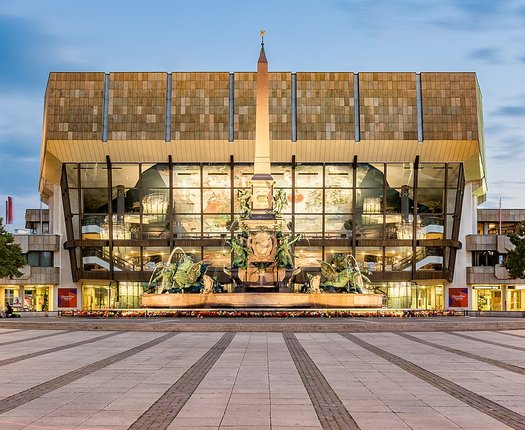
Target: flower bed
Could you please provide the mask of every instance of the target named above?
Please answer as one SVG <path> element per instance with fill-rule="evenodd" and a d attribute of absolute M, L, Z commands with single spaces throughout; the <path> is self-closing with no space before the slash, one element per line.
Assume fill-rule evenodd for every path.
<path fill-rule="evenodd" d="M 462 312 L 450 310 L 439 311 L 433 310 L 397 310 L 393 309 L 367 310 L 360 309 L 356 310 L 339 310 L 335 309 L 321 310 L 255 310 L 245 309 L 241 310 L 229 309 L 194 309 L 190 310 L 184 309 L 114 309 L 110 310 L 84 310 L 60 311 L 59 316 L 66 317 L 105 318 L 136 317 L 155 318 L 160 317 L 179 318 L 183 317 L 198 318 L 214 318 L 218 317 L 233 318 L 352 318 L 370 318 L 374 317 L 385 318 L 417 318 L 462 316 Z"/>

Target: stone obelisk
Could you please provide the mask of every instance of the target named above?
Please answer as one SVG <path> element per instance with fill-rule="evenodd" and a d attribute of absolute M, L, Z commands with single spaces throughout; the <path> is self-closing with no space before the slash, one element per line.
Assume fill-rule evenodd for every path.
<path fill-rule="evenodd" d="M 251 216 L 242 223 L 249 232 L 247 240 L 247 245 L 250 250 L 246 272 L 247 283 L 246 288 L 254 288 L 266 291 L 274 291 L 276 287 L 276 280 L 275 257 L 277 241 L 276 230 L 281 220 L 277 220 L 273 212 L 273 189 L 274 181 L 271 173 L 269 127 L 269 86 L 268 65 L 264 48 L 264 31 L 261 31 L 262 40 L 260 53 L 257 65 L 256 110 L 256 126 L 254 174 L 250 182 L 252 192 L 251 201 Z"/>
<path fill-rule="evenodd" d="M 274 218 L 272 213 L 273 205 L 273 187 L 274 181 L 271 175 L 269 127 L 269 87 L 268 64 L 264 48 L 264 36 L 265 32 L 261 30 L 261 48 L 257 66 L 256 107 L 256 126 L 254 174 L 251 180 L 252 194 L 252 219 L 270 219 Z"/>

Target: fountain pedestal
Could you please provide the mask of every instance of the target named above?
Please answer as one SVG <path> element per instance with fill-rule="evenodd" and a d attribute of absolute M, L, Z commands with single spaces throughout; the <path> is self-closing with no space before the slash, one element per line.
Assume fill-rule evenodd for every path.
<path fill-rule="evenodd" d="M 270 292 L 279 290 L 280 283 L 285 277 L 285 271 L 277 269 L 275 259 L 278 241 L 277 240 L 277 232 L 283 228 L 283 221 L 269 216 L 263 219 L 252 218 L 244 221 L 242 226 L 248 233 L 247 246 L 250 251 L 248 258 L 247 268 L 243 271 L 239 271 L 239 277 L 242 279 L 247 291 L 266 291 Z"/>

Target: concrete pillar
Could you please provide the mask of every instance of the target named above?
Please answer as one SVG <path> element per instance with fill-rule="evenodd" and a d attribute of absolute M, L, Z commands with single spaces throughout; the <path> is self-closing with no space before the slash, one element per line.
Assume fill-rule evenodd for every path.
<path fill-rule="evenodd" d="M 466 235 L 477 233 L 477 205 L 478 207 L 477 197 L 473 195 L 474 187 L 472 182 L 466 182 L 465 187 L 463 201 L 463 205 L 461 209 L 461 220 L 459 234 L 459 241 L 463 244 L 462 248 L 457 251 L 456 258 L 454 276 L 453 282 L 447 285 L 444 297 L 445 303 L 445 307 L 448 308 L 448 292 L 449 288 L 469 288 L 469 301 L 468 308 L 472 310 L 473 302 L 472 286 L 467 285 L 466 278 L 466 267 L 471 267 L 471 253 L 466 251 Z"/>

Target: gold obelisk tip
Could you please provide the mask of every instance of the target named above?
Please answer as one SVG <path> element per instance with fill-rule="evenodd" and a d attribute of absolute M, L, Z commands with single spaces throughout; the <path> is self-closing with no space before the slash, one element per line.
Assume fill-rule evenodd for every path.
<path fill-rule="evenodd" d="M 264 46 L 264 42 L 265 30 L 260 30 L 261 42 L 261 48 L 260 55 L 258 61 L 258 63 L 267 63 L 267 59 L 265 53 Z"/>

